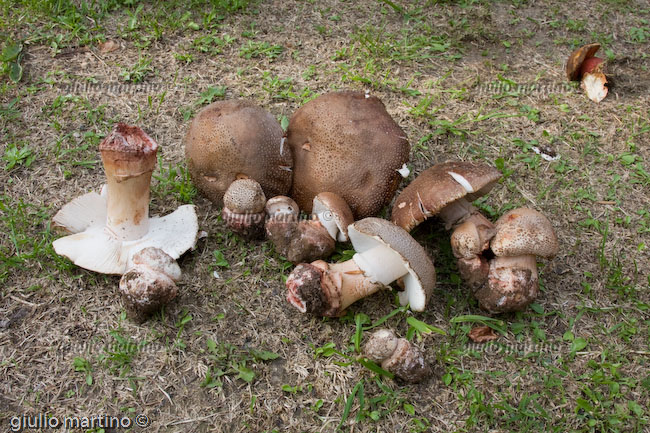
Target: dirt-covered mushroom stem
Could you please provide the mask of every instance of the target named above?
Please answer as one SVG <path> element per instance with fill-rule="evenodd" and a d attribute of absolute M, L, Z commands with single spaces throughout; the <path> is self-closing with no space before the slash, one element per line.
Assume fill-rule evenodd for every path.
<path fill-rule="evenodd" d="M 382 368 L 394 374 L 399 378 L 410 383 L 415 383 L 420 382 L 431 374 L 431 370 L 424 358 L 423 354 L 414 344 L 403 338 L 398 338 L 392 330 L 386 329 L 379 329 L 373 332 L 365 344 L 362 350 L 363 355 L 374 362 L 380 363 Z"/>

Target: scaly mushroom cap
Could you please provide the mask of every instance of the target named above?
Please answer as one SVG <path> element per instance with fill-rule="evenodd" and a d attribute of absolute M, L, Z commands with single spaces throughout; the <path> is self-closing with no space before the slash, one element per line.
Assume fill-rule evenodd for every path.
<path fill-rule="evenodd" d="M 265 210 L 266 198 L 260 185 L 255 179 L 239 179 L 232 182 L 226 191 L 223 198 L 224 207 L 235 213 L 242 214 L 260 213 Z"/>
<path fill-rule="evenodd" d="M 356 253 L 353 259 L 369 278 L 374 274 L 376 269 L 393 267 L 388 263 L 396 255 L 401 261 L 407 272 L 402 278 L 406 290 L 399 292 L 399 300 L 402 305 L 410 304 L 410 308 L 414 311 L 424 311 L 435 285 L 436 277 L 434 265 L 424 248 L 403 229 L 387 220 L 371 217 L 360 220 L 349 226 L 348 233 Z M 365 252 L 377 247 L 388 247 L 387 250 L 392 250 L 391 257 L 381 257 L 381 263 L 359 263 L 359 259 Z M 378 282 L 386 284 L 383 280 Z"/>
<path fill-rule="evenodd" d="M 472 201 L 486 194 L 502 175 L 498 170 L 485 164 L 477 164 L 469 162 L 452 161 L 434 165 L 423 172 L 403 190 L 397 199 L 392 209 L 392 221 L 409 232 L 428 217 L 435 215 L 447 205 L 461 198 L 465 197 Z"/>
<path fill-rule="evenodd" d="M 312 212 L 317 215 L 320 221 L 334 239 L 343 242 L 348 241 L 348 226 L 354 222 L 354 217 L 350 208 L 346 202 L 337 194 L 329 192 L 322 192 L 314 198 Z"/>
<path fill-rule="evenodd" d="M 398 342 L 398 338 L 392 329 L 381 328 L 372 333 L 364 345 L 362 351 L 363 355 L 374 362 L 380 364 L 392 354 L 397 347 Z"/>
<path fill-rule="evenodd" d="M 266 195 L 270 197 L 287 193 L 291 185 L 292 173 L 292 160 L 291 151 L 284 146 L 283 131 L 276 119 L 269 113 L 249 102 L 241 100 L 216 101 L 202 109 L 193 120 L 185 137 L 185 152 L 191 176 L 198 189 L 218 206 L 222 206 L 222 198 L 227 188 L 235 179 L 253 178 L 260 184 Z"/>
<path fill-rule="evenodd" d="M 375 215 L 390 201 L 401 179 L 399 171 L 408 160 L 410 147 L 404 132 L 388 114 L 383 103 L 378 98 L 359 92 L 337 92 L 323 95 L 309 102 L 296 111 L 290 121 L 287 133 L 287 143 L 290 147 L 294 157 L 294 176 L 291 195 L 305 212 L 311 212 L 313 198 L 319 193 L 327 191 L 335 193 L 342 197 L 352 210 L 355 217 L 360 218 Z"/>
<path fill-rule="evenodd" d="M 581 78 L 581 66 L 586 59 L 593 57 L 600 48 L 600 43 L 593 43 L 582 46 L 574 51 L 569 57 L 565 67 L 565 71 L 568 79 L 571 81 L 579 81 Z"/>
<path fill-rule="evenodd" d="M 178 281 L 181 276 L 181 269 L 175 260 L 169 254 L 165 253 L 162 249 L 154 247 L 147 247 L 134 254 L 132 260 L 134 267 L 143 266 L 151 268 L 152 270 L 160 272 L 166 275 L 174 281 Z"/>
<path fill-rule="evenodd" d="M 524 255 L 531 255 L 548 258 L 554 257 L 559 249 L 558 239 L 548 218 L 535 210 L 527 208 L 518 208 L 507 212 L 499 218 L 495 224 L 497 232 L 491 242 L 491 248 L 496 256 L 505 256 L 510 257 Z"/>

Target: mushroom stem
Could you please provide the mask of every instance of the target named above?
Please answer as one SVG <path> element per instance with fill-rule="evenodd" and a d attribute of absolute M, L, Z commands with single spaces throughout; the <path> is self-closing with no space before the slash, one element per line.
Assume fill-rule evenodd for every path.
<path fill-rule="evenodd" d="M 340 316 L 347 307 L 358 300 L 377 292 L 384 285 L 370 280 L 353 260 L 335 264 L 329 264 L 321 260 L 308 264 L 304 263 L 297 266 L 288 277 L 286 284 L 288 290 L 287 300 L 302 312 L 306 312 L 321 316 L 334 317 Z"/>
<path fill-rule="evenodd" d="M 535 255 L 522 255 L 511 257 L 495 257 L 490 263 L 488 283 L 476 291 L 475 295 L 481 307 L 489 312 L 496 313 L 508 311 L 521 311 L 535 299 L 538 293 L 539 289 L 536 259 Z"/>
<path fill-rule="evenodd" d="M 379 329 L 373 333 L 365 344 L 363 349 L 363 353 L 366 357 L 375 362 L 380 363 L 382 368 L 394 374 L 398 377 L 407 382 L 416 383 L 421 381 L 431 374 L 431 370 L 424 358 L 423 354 L 417 347 L 407 340 L 403 338 L 398 338 L 393 331 L 386 329 Z"/>
<path fill-rule="evenodd" d="M 139 128 L 119 123 L 111 135 L 100 144 L 101 156 L 107 178 L 107 228 L 120 240 L 124 241 L 140 239 L 149 231 L 149 204 L 151 176 L 156 163 L 157 143 Z"/>

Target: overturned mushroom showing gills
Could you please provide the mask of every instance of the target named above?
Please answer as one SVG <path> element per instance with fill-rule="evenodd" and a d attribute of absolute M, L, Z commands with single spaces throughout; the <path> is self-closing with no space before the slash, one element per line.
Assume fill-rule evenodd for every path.
<path fill-rule="evenodd" d="M 134 266 L 123 275 L 119 284 L 119 289 L 129 316 L 133 320 L 140 323 L 144 321 L 152 314 L 166 305 L 177 296 L 177 287 L 175 283 L 181 276 L 180 268 L 173 258 L 158 248 L 149 247 L 140 251 L 133 256 Z"/>
<path fill-rule="evenodd" d="M 213 103 L 202 109 L 192 121 L 185 137 L 185 152 L 191 177 L 200 192 L 217 205 L 221 207 L 224 193 L 234 180 L 250 178 L 259 182 L 266 196 L 271 197 L 287 194 L 291 186 L 293 161 L 291 151 L 285 143 L 284 133 L 278 121 L 267 111 L 247 101 L 241 100 L 228 100 Z"/>
<path fill-rule="evenodd" d="M 316 261 L 310 264 L 303 263 L 296 267 L 287 280 L 287 300 L 301 312 L 322 316 L 339 317 L 347 307 L 358 300 L 374 293 L 401 278 L 405 289 L 399 292 L 399 300 L 402 305 L 410 304 L 412 311 L 424 311 L 435 284 L 435 270 L 432 262 L 425 250 L 403 229 L 386 220 L 371 217 L 356 222 L 348 227 L 348 234 L 356 253 L 351 260 L 340 263 L 327 263 L 323 261 Z"/>
<path fill-rule="evenodd" d="M 252 179 L 240 179 L 234 181 L 228 188 L 225 193 L 223 198 L 224 206 L 222 212 L 222 216 L 227 226 L 236 233 L 247 239 L 256 239 L 264 237 L 265 211 L 266 198 L 259 183 Z"/>
<path fill-rule="evenodd" d="M 607 83 L 607 79 L 603 71 L 605 64 L 604 59 L 595 56 L 596 52 L 600 49 L 600 43 L 592 43 L 580 47 L 571 53 L 567 61 L 565 68 L 567 78 L 571 81 L 581 81 L 581 86 L 585 91 L 590 99 L 595 102 L 599 102 L 606 97 L 608 92 Z"/>
<path fill-rule="evenodd" d="M 266 235 L 274 245 L 276 251 L 293 263 L 297 263 L 325 258 L 332 254 L 335 248 L 335 239 L 331 237 L 326 228 L 316 219 L 303 220 L 299 219 L 299 211 L 298 206 L 291 198 L 284 196 L 277 196 L 267 202 L 266 209 L 268 216 L 265 225 Z"/>
<path fill-rule="evenodd" d="M 391 217 L 393 222 L 409 231 L 431 216 L 439 215 L 445 223 L 448 230 L 452 228 L 451 241 L 453 254 L 458 260 L 459 269 L 464 280 L 472 287 L 479 287 L 487 279 L 488 263 L 481 253 L 489 248 L 489 243 L 495 232 L 494 225 L 473 206 L 470 202 L 488 193 L 501 176 L 499 171 L 485 164 L 476 164 L 468 162 L 445 162 L 431 167 L 424 171 L 402 191 L 394 204 Z"/>
<path fill-rule="evenodd" d="M 328 191 L 343 197 L 357 219 L 376 215 L 392 198 L 402 178 L 400 171 L 408 160 L 410 147 L 405 133 L 387 112 L 383 103 L 376 97 L 360 92 L 335 92 L 322 95 L 302 106 L 291 118 L 287 131 L 287 143 L 291 149 L 294 160 L 294 175 L 291 194 L 302 210 L 308 213 L 312 213 L 312 201 L 317 194 Z"/>
<path fill-rule="evenodd" d="M 100 151 L 108 183 L 100 195 L 93 191 L 81 196 L 64 206 L 53 218 L 54 224 L 74 234 L 54 240 L 53 246 L 57 254 L 67 257 L 79 266 L 97 272 L 111 274 L 124 274 L 133 264 L 132 255 L 146 247 L 157 247 L 175 259 L 195 245 L 198 229 L 198 222 L 194 205 L 184 205 L 169 215 L 149 218 L 150 178 L 156 163 L 157 143 L 139 128 L 118 123 L 115 128 L 100 144 Z"/>
<path fill-rule="evenodd" d="M 362 352 L 364 356 L 376 363 L 379 363 L 383 369 L 392 373 L 399 378 L 407 382 L 414 383 L 420 382 L 431 374 L 431 369 L 425 361 L 423 354 L 417 347 L 407 340 L 403 338 L 398 338 L 392 330 L 382 328 L 374 331 L 364 345 Z"/>
<path fill-rule="evenodd" d="M 490 262 L 488 284 L 478 289 L 474 294 L 482 308 L 493 313 L 520 311 L 536 299 L 539 291 L 539 286 L 536 262 L 536 257 L 552 258 L 557 254 L 559 247 L 558 240 L 550 222 L 544 215 L 532 209 L 526 208 L 520 208 L 509 211 L 496 221 L 497 232 L 491 243 L 491 248 L 496 257 Z"/>
<path fill-rule="evenodd" d="M 336 241 L 345 242 L 348 240 L 348 226 L 354 222 L 352 211 L 343 198 L 337 194 L 329 192 L 322 192 L 314 197 L 312 211 L 320 223 L 324 226 L 331 237 Z"/>

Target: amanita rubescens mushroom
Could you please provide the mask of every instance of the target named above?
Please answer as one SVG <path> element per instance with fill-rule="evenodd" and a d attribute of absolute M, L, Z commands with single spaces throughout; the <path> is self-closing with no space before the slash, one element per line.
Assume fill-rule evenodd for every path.
<path fill-rule="evenodd" d="M 111 274 L 123 274 L 133 266 L 132 256 L 145 247 L 157 247 L 175 259 L 195 245 L 198 231 L 198 222 L 194 205 L 180 206 L 176 211 L 163 217 L 149 217 L 150 178 L 156 163 L 157 143 L 139 128 L 118 122 L 115 128 L 100 144 L 100 151 L 108 183 L 100 194 L 93 192 L 80 196 L 64 206 L 53 218 L 53 223 L 74 234 L 54 240 L 53 246 L 57 254 L 67 257 L 79 266 L 97 272 Z"/>
<path fill-rule="evenodd" d="M 607 83 L 607 79 L 603 71 L 605 64 L 604 59 L 595 56 L 595 54 L 600 48 L 600 43 L 592 43 L 580 47 L 571 53 L 567 61 L 565 68 L 566 75 L 570 81 L 581 81 L 581 86 L 585 91 L 590 99 L 595 102 L 600 102 L 605 98 L 608 92 Z"/>
<path fill-rule="evenodd" d="M 539 286 L 536 262 L 536 257 L 552 258 L 557 254 L 559 247 L 557 238 L 550 222 L 544 215 L 532 209 L 526 208 L 520 208 L 509 211 L 496 221 L 496 228 L 497 232 L 491 242 L 491 248 L 496 257 L 490 263 L 488 280 L 487 284 L 477 290 L 475 295 L 481 307 L 494 313 L 517 311 L 522 310 L 538 296 Z"/>
<path fill-rule="evenodd" d="M 231 230 L 247 239 L 256 239 L 264 237 L 265 211 L 266 198 L 259 183 L 252 179 L 240 179 L 234 181 L 228 188 L 225 193 L 223 199 L 224 206 L 222 210 L 222 217 L 227 225 Z"/>
<path fill-rule="evenodd" d="M 292 159 L 291 150 L 285 144 L 284 133 L 278 121 L 267 111 L 247 101 L 241 100 L 227 100 L 213 103 L 203 108 L 192 121 L 185 137 L 185 151 L 192 180 L 201 192 L 217 205 L 221 206 L 224 193 L 234 180 L 248 178 L 256 180 L 261 186 L 267 197 L 286 194 L 290 190 L 292 179 Z"/>
<path fill-rule="evenodd" d="M 299 219 L 298 205 L 289 197 L 281 196 L 275 197 L 267 202 L 267 211 L 266 232 L 268 237 L 273 243 L 277 252 L 293 263 L 307 262 L 329 257 L 334 252 L 336 240 L 347 241 L 347 226 L 353 222 L 352 212 L 343 199 L 332 193 L 321 193 L 314 198 L 314 213 L 310 219 Z"/>
<path fill-rule="evenodd" d="M 163 251 L 157 248 L 148 247 L 141 250 L 133 256 L 133 267 L 122 276 L 119 285 L 119 290 L 123 298 L 129 317 L 137 322 L 143 322 L 153 313 L 169 303 L 177 294 L 177 287 L 175 283 L 181 276 L 180 268 L 174 259 Z"/>
<path fill-rule="evenodd" d="M 478 287 L 486 280 L 488 272 L 488 264 L 486 258 L 481 254 L 489 247 L 489 243 L 495 232 L 494 225 L 473 206 L 470 202 L 486 194 L 501 176 L 499 171 L 487 165 L 464 162 L 448 162 L 435 165 L 424 171 L 401 192 L 392 208 L 392 222 L 409 231 L 429 217 L 437 215 L 444 221 L 447 229 L 453 228 L 451 242 L 453 254 L 458 260 L 459 271 L 464 280 L 472 287 Z"/>
<path fill-rule="evenodd" d="M 423 354 L 414 344 L 403 338 L 398 338 L 392 330 L 382 328 L 373 332 L 365 344 L 362 350 L 363 355 L 374 362 L 380 364 L 383 369 L 392 373 L 399 378 L 407 382 L 416 383 L 421 381 L 431 374 L 431 369 L 425 361 Z"/>
<path fill-rule="evenodd" d="M 405 133 L 389 115 L 383 103 L 376 97 L 360 92 L 336 92 L 322 95 L 299 108 L 291 118 L 287 131 L 287 144 L 291 149 L 294 160 L 294 174 L 291 195 L 304 212 L 311 213 L 314 196 L 327 190 L 342 197 L 352 210 L 353 215 L 358 219 L 376 215 L 390 201 L 402 178 L 403 168 L 408 160 L 410 147 Z"/>
<path fill-rule="evenodd" d="M 348 227 L 348 235 L 356 253 L 351 260 L 340 263 L 327 263 L 321 260 L 309 264 L 303 263 L 297 266 L 287 279 L 287 300 L 301 312 L 322 316 L 339 317 L 347 307 L 358 300 L 374 293 L 401 278 L 405 289 L 398 294 L 401 305 L 409 304 L 412 311 L 424 311 L 435 283 L 435 269 L 431 260 L 425 250 L 403 229 L 386 220 L 370 217 L 356 222 Z"/>

